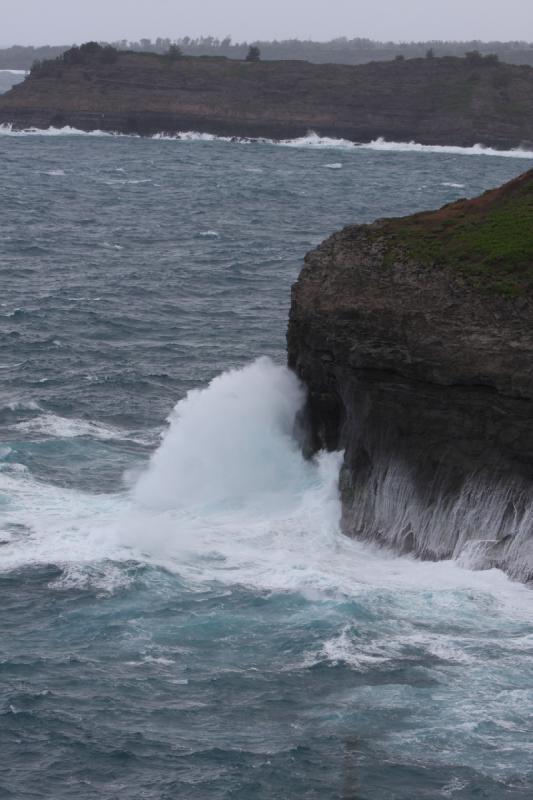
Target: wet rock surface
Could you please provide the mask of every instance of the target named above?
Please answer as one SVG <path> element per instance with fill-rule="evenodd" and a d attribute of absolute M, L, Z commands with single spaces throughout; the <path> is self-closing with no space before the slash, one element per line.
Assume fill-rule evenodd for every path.
<path fill-rule="evenodd" d="M 522 249 L 518 273 L 509 267 L 514 255 L 483 264 L 483 270 L 471 270 L 464 263 L 435 259 L 434 238 L 425 258 L 420 247 L 420 229 L 434 231 L 444 211 L 343 229 L 310 253 L 293 291 L 288 337 L 289 362 L 309 388 L 308 408 L 313 448 L 345 448 L 345 460 L 341 480 L 344 530 L 426 558 L 459 558 L 472 567 L 500 566 L 522 580 L 529 580 L 533 574 L 533 305 L 528 276 L 533 268 L 533 250 L 529 269 Z M 491 229 L 518 207 L 527 215 L 533 193 L 533 173 L 528 173 L 499 190 L 446 208 L 443 217 L 461 221 L 460 234 L 445 225 L 439 235 L 453 253 L 454 235 L 464 237 L 462 231 Z M 506 229 L 512 249 L 517 243 L 512 225 Z M 505 234 L 497 239 L 505 251 Z M 497 273 L 506 274 L 503 284 Z"/>

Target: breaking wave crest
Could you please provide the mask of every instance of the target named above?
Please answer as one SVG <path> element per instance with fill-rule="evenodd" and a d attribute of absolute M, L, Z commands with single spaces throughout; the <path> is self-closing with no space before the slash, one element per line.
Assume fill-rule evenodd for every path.
<path fill-rule="evenodd" d="M 120 588 L 123 584 L 117 577 L 117 565 L 148 564 L 176 573 L 190 585 L 214 581 L 228 585 L 239 584 L 263 591 L 296 592 L 312 600 L 360 596 L 377 587 L 410 589 L 471 590 L 498 594 L 498 602 L 523 607 L 525 588 L 512 584 L 500 571 L 471 572 L 452 562 L 421 562 L 396 556 L 340 534 L 338 482 L 342 453 L 320 453 L 314 461 L 305 460 L 293 435 L 294 422 L 306 396 L 295 375 L 264 357 L 244 367 L 221 374 L 204 389 L 191 391 L 172 411 L 167 431 L 146 468 L 130 490 L 115 494 L 95 495 L 43 484 L 15 463 L 7 464 L 0 472 L 0 491 L 5 508 L 2 536 L 2 569 L 16 569 L 33 564 L 56 564 L 64 571 L 66 586 L 97 581 L 100 585 Z"/>
<path fill-rule="evenodd" d="M 105 441 L 117 440 L 124 441 L 131 441 L 143 444 L 151 441 L 148 434 L 143 435 L 138 432 L 127 431 L 112 426 L 81 419 L 64 417 L 50 413 L 44 413 L 29 419 L 21 421 L 14 426 L 16 430 L 33 435 L 66 439 L 82 437 Z M 29 404 L 23 405 L 10 404 L 9 408 L 16 410 L 39 410 L 39 406 Z"/>
<path fill-rule="evenodd" d="M 505 150 L 499 150 L 495 148 L 485 146 L 479 143 L 472 146 L 428 145 L 421 144 L 413 141 L 409 142 L 396 142 L 388 141 L 382 138 L 379 138 L 367 144 L 359 145 L 359 147 L 376 151 L 393 152 L 409 152 L 439 154 L 486 156 L 507 157 L 514 158 L 533 159 L 533 151 L 520 148 Z"/>
<path fill-rule="evenodd" d="M 159 141 L 196 142 L 218 142 L 234 144 L 262 144 L 275 146 L 356 151 L 361 150 L 370 150 L 378 152 L 407 153 L 412 152 L 419 153 L 516 158 L 533 160 L 533 150 L 518 148 L 504 150 L 486 146 L 480 143 L 469 146 L 441 145 L 428 145 L 415 142 L 396 142 L 379 137 L 367 143 L 354 142 L 346 139 L 323 136 L 311 131 L 306 136 L 278 140 L 262 137 L 221 136 L 209 133 L 193 131 L 185 131 L 174 133 L 157 133 L 148 138 Z M 17 129 L 10 123 L 0 124 L 0 136 L 95 136 L 140 138 L 138 134 L 124 134 L 119 132 L 98 130 L 85 131 L 69 126 L 58 128 L 52 126 L 44 130 L 33 127 L 25 129 Z"/>
<path fill-rule="evenodd" d="M 17 128 L 11 123 L 0 124 L 0 135 L 7 136 L 102 136 L 126 136 L 126 134 L 121 134 L 117 132 L 108 132 L 97 129 L 90 131 L 85 131 L 70 126 L 56 127 L 51 126 L 43 129 L 32 127 L 21 129 Z"/>
<path fill-rule="evenodd" d="M 173 141 L 215 141 L 231 143 L 248 144 L 256 143 L 281 146 L 285 147 L 327 149 L 355 151 L 360 150 L 372 150 L 378 152 L 409 152 L 439 154 L 487 156 L 533 159 L 533 151 L 520 148 L 502 150 L 478 144 L 472 146 L 434 145 L 421 144 L 414 141 L 406 142 L 400 142 L 390 141 L 380 137 L 367 143 L 358 143 L 346 139 L 322 136 L 312 131 L 305 136 L 290 139 L 276 140 L 265 138 L 255 138 L 220 136 L 212 134 L 189 131 L 175 134 L 156 134 L 153 139 Z"/>

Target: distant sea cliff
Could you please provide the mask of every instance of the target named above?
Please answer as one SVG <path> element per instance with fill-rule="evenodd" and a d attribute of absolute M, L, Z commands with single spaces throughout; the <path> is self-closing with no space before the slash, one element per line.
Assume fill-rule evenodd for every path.
<path fill-rule="evenodd" d="M 171 58 L 150 53 L 118 52 L 113 58 L 87 57 L 80 63 L 66 63 L 65 55 L 56 61 L 44 62 L 28 78 L 0 98 L 0 124 L 12 124 L 16 129 L 72 126 L 84 130 L 101 130 L 143 135 L 193 130 L 226 136 L 282 139 L 303 136 L 312 130 L 322 135 L 364 142 L 381 137 L 394 141 L 416 141 L 424 144 L 469 146 L 479 143 L 501 149 L 522 147 L 533 148 L 533 68 L 499 63 L 496 58 L 483 56 L 405 59 L 354 66 L 337 64 L 316 64 L 300 61 L 240 61 L 223 58 L 195 57 Z"/>

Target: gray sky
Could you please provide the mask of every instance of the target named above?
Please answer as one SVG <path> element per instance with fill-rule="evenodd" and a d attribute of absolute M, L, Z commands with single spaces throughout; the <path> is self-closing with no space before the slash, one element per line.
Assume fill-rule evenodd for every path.
<path fill-rule="evenodd" d="M 533 0 L 17 0 L 0 0 L 1 21 L 0 44 L 55 44 L 99 40 L 129 39 L 210 35 L 222 37 L 230 33 L 234 40 L 244 40 L 299 37 L 323 40 L 341 36 L 393 40 L 464 39 L 521 39 L 533 41 Z"/>

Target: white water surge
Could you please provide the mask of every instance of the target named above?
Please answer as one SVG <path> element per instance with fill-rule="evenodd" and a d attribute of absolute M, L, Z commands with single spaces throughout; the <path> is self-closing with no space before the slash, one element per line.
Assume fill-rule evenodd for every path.
<path fill-rule="evenodd" d="M 501 150 L 478 143 L 471 146 L 439 145 L 426 145 L 414 141 L 406 142 L 395 142 L 379 137 L 369 142 L 359 143 L 340 138 L 322 136 L 312 131 L 305 136 L 281 140 L 275 140 L 263 137 L 254 138 L 231 136 L 220 136 L 213 134 L 194 131 L 185 131 L 173 134 L 159 133 L 150 136 L 151 140 L 175 142 L 219 142 L 231 144 L 261 144 L 274 146 L 355 151 L 360 150 L 371 150 L 379 152 L 421 153 L 451 155 L 486 156 L 524 159 L 533 160 L 533 151 L 522 148 Z M 46 129 L 30 128 L 19 130 L 10 123 L 0 124 L 0 136 L 84 136 L 141 138 L 136 134 L 128 134 L 99 130 L 85 131 L 69 126 L 58 128 L 52 126 Z"/>
<path fill-rule="evenodd" d="M 521 614 L 533 610 L 533 595 L 520 584 L 514 584 L 498 571 L 472 572 L 452 562 L 429 563 L 403 558 L 350 539 L 339 533 L 340 508 L 337 487 L 341 453 L 322 453 L 313 462 L 305 461 L 292 434 L 295 417 L 304 402 L 304 391 L 292 373 L 263 357 L 246 367 L 219 375 L 207 388 L 190 392 L 175 408 L 163 440 L 147 468 L 131 490 L 117 495 L 90 495 L 37 482 L 27 470 L 6 464 L 0 474 L 0 491 L 3 497 L 2 569 L 14 569 L 33 564 L 56 563 L 77 577 L 94 568 L 103 587 L 116 585 L 116 564 L 137 561 L 162 566 L 195 583 L 214 580 L 274 591 L 296 591 L 312 598 L 354 597 L 373 588 L 416 590 L 470 590 L 492 595 Z"/>

